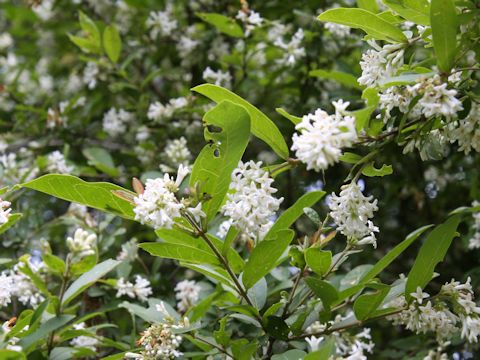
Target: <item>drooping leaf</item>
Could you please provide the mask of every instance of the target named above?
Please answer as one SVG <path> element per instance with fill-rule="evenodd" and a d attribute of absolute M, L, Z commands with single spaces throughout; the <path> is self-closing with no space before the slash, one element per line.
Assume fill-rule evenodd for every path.
<path fill-rule="evenodd" d="M 282 134 L 275 124 L 262 112 L 257 108 L 236 94 L 222 87 L 211 84 L 202 84 L 191 89 L 191 90 L 199 93 L 218 103 L 224 100 L 228 100 L 236 104 L 243 106 L 250 115 L 251 125 L 251 133 L 265 142 L 283 159 L 287 159 L 289 155 L 288 147 L 284 139 Z"/>
<path fill-rule="evenodd" d="M 369 35 L 376 39 L 397 43 L 406 42 L 407 38 L 400 29 L 386 21 L 377 15 L 364 9 L 352 8 L 335 8 L 326 11 L 319 16 L 318 19 L 325 22 L 331 22 L 363 30 Z"/>
<path fill-rule="evenodd" d="M 214 108 L 205 114 L 204 121 L 206 125 L 205 134 L 205 139 L 211 143 L 204 147 L 198 156 L 194 164 L 190 178 L 190 186 L 199 186 L 202 192 L 211 197 L 208 201 L 204 202 L 202 208 L 207 216 L 207 220 L 212 219 L 216 214 L 221 205 L 228 190 L 233 170 L 237 167 L 247 146 L 250 132 L 250 124 L 249 115 L 242 106 L 237 105 L 230 101 L 222 101 Z"/>
<path fill-rule="evenodd" d="M 438 68 L 443 72 L 448 72 L 452 69 L 457 51 L 457 43 L 456 38 L 457 34 L 458 22 L 454 0 L 431 0 L 430 18 L 433 42 Z"/>

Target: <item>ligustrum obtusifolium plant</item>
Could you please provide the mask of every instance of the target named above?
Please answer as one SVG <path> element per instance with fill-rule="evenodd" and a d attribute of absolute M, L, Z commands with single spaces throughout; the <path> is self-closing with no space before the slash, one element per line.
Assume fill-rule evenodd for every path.
<path fill-rule="evenodd" d="M 74 1 L 70 4 L 50 0 L 21 4 L 1 4 L 0 62 L 2 67 L 0 158 L 1 173 L 0 232 L 3 237 L 0 279 L 0 359 L 287 359 L 420 359 L 475 358 L 480 330 L 480 308 L 475 301 L 475 289 L 479 283 L 478 262 L 467 255 L 480 247 L 478 164 L 480 145 L 480 3 L 475 0 L 402 0 L 325 2 L 318 4 L 258 3 L 258 12 L 245 1 L 235 2 Z M 38 58 L 27 39 L 31 38 L 42 55 Z M 72 26 L 71 13 L 78 13 L 79 22 Z M 31 35 L 25 23 L 42 31 Z"/>

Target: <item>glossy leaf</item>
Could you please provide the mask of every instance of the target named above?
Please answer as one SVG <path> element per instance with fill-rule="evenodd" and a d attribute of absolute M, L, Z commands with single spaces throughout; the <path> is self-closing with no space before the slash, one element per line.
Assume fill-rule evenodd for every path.
<path fill-rule="evenodd" d="M 449 72 L 453 67 L 457 49 L 457 43 L 456 39 L 458 24 L 455 4 L 453 0 L 432 0 L 431 3 L 430 19 L 432 31 L 432 35 L 433 43 L 439 69 L 444 72 Z"/>

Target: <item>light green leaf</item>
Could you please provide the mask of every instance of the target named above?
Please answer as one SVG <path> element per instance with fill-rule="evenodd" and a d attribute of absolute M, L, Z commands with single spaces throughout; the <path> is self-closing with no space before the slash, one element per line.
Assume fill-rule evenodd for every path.
<path fill-rule="evenodd" d="M 22 216 L 22 214 L 20 213 L 14 213 L 16 214 L 12 214 L 8 217 L 8 221 L 0 226 L 0 234 L 4 233 L 6 231 L 10 228 L 18 221 L 19 221 Z"/>
<path fill-rule="evenodd" d="M 192 263 L 203 264 L 220 265 L 218 258 L 209 252 L 204 251 L 194 247 L 179 244 L 161 243 L 142 243 L 137 246 L 152 254 L 150 255 L 166 258 L 189 262 Z"/>
<path fill-rule="evenodd" d="M 74 176 L 59 174 L 49 174 L 20 185 L 22 187 L 28 188 L 48 194 L 64 200 L 81 204 L 130 219 L 134 219 L 133 205 L 127 201 L 115 196 L 111 191 L 122 191 L 130 194 L 135 197 L 136 194 L 121 187 L 110 183 L 102 182 L 86 182 Z"/>
<path fill-rule="evenodd" d="M 374 292 L 367 293 L 360 296 L 355 300 L 353 307 L 354 312 L 357 319 L 363 321 L 370 317 L 377 309 L 380 306 L 387 295 L 390 289 L 390 287 L 386 285 L 377 285 L 378 289 Z"/>
<path fill-rule="evenodd" d="M 302 121 L 302 117 L 295 116 L 290 114 L 285 110 L 282 108 L 275 108 L 276 112 L 292 122 L 295 126 L 296 125 Z"/>
<path fill-rule="evenodd" d="M 229 101 L 222 101 L 215 107 L 206 113 L 203 120 L 206 126 L 205 131 L 205 138 L 208 143 L 202 150 L 195 161 L 190 178 L 190 186 L 193 187 L 198 185 L 202 193 L 210 195 L 211 199 L 202 204 L 202 208 L 207 216 L 207 220 L 213 219 L 223 202 L 231 181 L 231 175 L 241 159 L 249 140 L 250 126 L 249 115 L 242 106 L 237 105 Z M 214 131 L 209 131 L 210 127 L 216 127 Z"/>
<path fill-rule="evenodd" d="M 24 353 L 11 350 L 0 349 L 0 359 L 5 360 L 26 360 L 26 357 Z"/>
<path fill-rule="evenodd" d="M 197 16 L 204 21 L 214 26 L 221 32 L 227 35 L 239 38 L 244 36 L 243 31 L 239 24 L 233 19 L 217 13 L 196 13 Z"/>
<path fill-rule="evenodd" d="M 69 39 L 77 46 L 83 51 L 89 53 L 98 53 L 100 52 L 100 48 L 98 48 L 91 38 L 84 38 L 68 34 Z"/>
<path fill-rule="evenodd" d="M 339 160 L 343 162 L 351 164 L 355 164 L 362 160 L 363 157 L 357 154 L 349 152 L 345 152 L 344 154 L 340 156 Z"/>
<path fill-rule="evenodd" d="M 224 88 L 211 84 L 202 84 L 191 89 L 205 96 L 218 103 L 224 100 L 228 100 L 234 103 L 242 106 L 246 109 L 250 116 L 251 124 L 251 130 L 252 134 L 267 143 L 281 158 L 286 159 L 289 157 L 289 152 L 288 147 L 284 139 L 282 134 L 275 124 L 263 113 L 257 108 L 236 94 Z"/>
<path fill-rule="evenodd" d="M 272 355 L 271 360 L 296 360 L 303 359 L 303 358 L 306 354 L 304 351 L 296 349 L 292 349 L 294 350 L 289 350 L 281 354 Z"/>
<path fill-rule="evenodd" d="M 88 163 L 104 173 L 113 177 L 119 177 L 119 172 L 114 163 L 112 157 L 109 152 L 102 148 L 96 147 L 91 147 L 89 148 L 85 148 L 82 152 L 84 156 L 88 159 Z"/>
<path fill-rule="evenodd" d="M 379 11 L 379 7 L 377 1 L 375 0 L 357 0 L 357 7 L 360 8 L 364 9 L 373 13 L 377 13 Z"/>
<path fill-rule="evenodd" d="M 303 195 L 289 208 L 282 213 L 271 228 L 268 233 L 266 237 L 277 232 L 281 230 L 287 229 L 304 213 L 303 209 L 307 207 L 311 207 L 319 201 L 326 193 L 322 191 L 313 191 Z"/>
<path fill-rule="evenodd" d="M 324 275 L 330 268 L 332 261 L 332 255 L 331 251 L 325 251 L 315 247 L 310 247 L 305 252 L 305 259 L 308 266 L 316 273 L 320 275 Z"/>
<path fill-rule="evenodd" d="M 430 25 L 430 4 L 428 0 L 383 0 L 383 3 L 387 6 L 392 10 L 397 13 L 403 18 L 416 24 L 423 25 L 427 26 Z"/>
<path fill-rule="evenodd" d="M 105 51 L 109 58 L 113 63 L 117 63 L 121 53 L 122 48 L 122 44 L 120 35 L 118 30 L 116 26 L 112 24 L 106 27 L 103 34 L 103 44 Z"/>
<path fill-rule="evenodd" d="M 46 253 L 42 255 L 42 259 L 49 269 L 58 274 L 62 274 L 65 272 L 66 266 L 64 261 L 58 257 L 54 255 Z"/>
<path fill-rule="evenodd" d="M 458 27 L 456 8 L 453 0 L 432 0 L 431 3 L 430 19 L 432 32 L 433 43 L 438 66 L 440 71 L 448 73 L 452 69 L 457 51 L 457 43 L 456 39 Z"/>
<path fill-rule="evenodd" d="M 407 38 L 400 29 L 379 17 L 375 14 L 363 9 L 351 8 L 335 8 L 326 11 L 319 16 L 318 19 L 325 22 L 331 22 L 363 30 L 369 35 L 376 39 L 388 41 L 393 43 L 406 42 Z"/>
<path fill-rule="evenodd" d="M 278 261 L 293 239 L 295 233 L 291 230 L 281 230 L 269 235 L 267 235 L 265 239 L 261 241 L 256 245 L 251 254 L 248 261 L 245 266 L 242 279 L 244 285 L 247 289 L 251 287 L 278 265 Z"/>
<path fill-rule="evenodd" d="M 378 177 L 376 176 L 382 177 L 387 175 L 391 175 L 393 173 L 393 169 L 391 165 L 385 165 L 384 163 L 380 169 L 375 168 L 374 163 L 375 162 L 372 162 L 368 164 L 362 169 L 362 174 L 369 177 Z"/>
<path fill-rule="evenodd" d="M 54 317 L 50 319 L 40 326 L 37 330 L 30 334 L 25 337 L 19 341 L 18 345 L 22 346 L 23 350 L 33 345 L 39 341 L 46 340 L 46 337 L 53 331 L 57 330 L 66 325 L 70 321 L 76 317 L 73 315 L 59 315 L 61 316 Z"/>
<path fill-rule="evenodd" d="M 63 305 L 67 305 L 71 301 L 78 295 L 92 285 L 101 278 L 118 266 L 122 262 L 111 259 L 110 259 L 98 264 L 90 270 L 82 275 L 70 285 L 70 286 L 65 292 L 62 302 Z"/>
<path fill-rule="evenodd" d="M 356 77 L 353 75 L 348 73 L 337 71 L 328 71 L 320 69 L 316 69 L 318 70 L 313 70 L 309 72 L 309 76 L 333 80 L 349 88 L 357 89 L 361 91 L 364 87 L 359 84 Z"/>
<path fill-rule="evenodd" d="M 451 244 L 454 237 L 457 236 L 457 228 L 461 219 L 460 215 L 454 215 L 446 220 L 445 222 L 435 227 L 425 240 L 408 275 L 405 291 L 405 297 L 408 299 L 412 298 L 410 294 L 415 292 L 418 287 L 423 289 L 429 282 L 432 278 L 436 265 L 443 260 Z"/>

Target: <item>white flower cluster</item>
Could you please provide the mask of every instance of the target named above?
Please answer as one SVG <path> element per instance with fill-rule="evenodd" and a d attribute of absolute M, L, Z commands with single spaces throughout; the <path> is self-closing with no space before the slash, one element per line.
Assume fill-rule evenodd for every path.
<path fill-rule="evenodd" d="M 416 292 L 410 295 L 415 299 L 408 307 L 404 297 L 401 297 L 394 301 L 393 305 L 397 307 L 406 309 L 398 314 L 388 317 L 397 325 L 403 325 L 408 329 L 418 334 L 432 332 L 436 333 L 437 341 L 441 344 L 448 344 L 452 337 L 459 333 L 462 339 L 466 339 L 470 343 L 477 342 L 480 334 L 480 309 L 473 300 L 473 291 L 470 282 L 470 277 L 464 284 L 454 280 L 443 285 L 441 289 L 438 297 L 430 299 L 430 295 L 418 288 Z M 450 308 L 447 304 L 451 304 Z"/>
<path fill-rule="evenodd" d="M 323 26 L 335 37 L 341 39 L 347 38 L 350 34 L 350 27 L 344 25 L 338 24 L 332 22 L 328 22 Z"/>
<path fill-rule="evenodd" d="M 117 260 L 122 261 L 127 261 L 131 262 L 135 260 L 137 258 L 138 254 L 138 246 L 137 240 L 134 238 L 129 241 L 123 244 L 122 244 L 120 253 L 117 256 Z"/>
<path fill-rule="evenodd" d="M 12 204 L 8 201 L 2 200 L 0 197 L 0 225 L 7 223 L 10 216 L 11 210 L 10 205 Z"/>
<path fill-rule="evenodd" d="M 274 45 L 283 50 L 285 55 L 280 59 L 277 60 L 278 63 L 282 65 L 293 66 L 299 59 L 303 58 L 306 54 L 305 48 L 301 46 L 304 36 L 303 29 L 299 28 L 292 37 L 288 43 L 284 41 L 283 37 L 279 37 L 274 41 Z"/>
<path fill-rule="evenodd" d="M 89 233 L 88 231 L 78 228 L 75 232 L 73 237 L 68 237 L 66 241 L 68 247 L 70 251 L 74 256 L 83 257 L 95 254 L 96 248 L 97 235 L 93 233 Z"/>
<path fill-rule="evenodd" d="M 466 118 L 455 123 L 452 129 L 448 128 L 447 135 L 451 143 L 458 142 L 458 151 L 462 151 L 466 154 L 470 153 L 472 149 L 480 153 L 480 106 L 477 102 L 472 102 L 471 110 Z"/>
<path fill-rule="evenodd" d="M 473 230 L 475 231 L 473 237 L 469 239 L 469 246 L 468 244 L 469 249 L 476 249 L 480 248 L 480 210 L 479 212 L 475 212 L 472 216 L 474 220 Z M 476 201 L 474 201 L 472 205 L 474 207 L 480 206 L 480 202 Z"/>
<path fill-rule="evenodd" d="M 178 98 L 174 98 L 170 99 L 168 103 L 165 105 L 159 102 L 155 102 L 150 104 L 147 115 L 148 119 L 160 122 L 165 119 L 171 118 L 174 114 L 178 110 L 185 107 L 189 103 L 185 97 L 180 97 Z"/>
<path fill-rule="evenodd" d="M 143 224 L 148 224 L 152 226 L 156 229 L 163 228 L 172 228 L 175 220 L 180 217 L 182 211 L 186 211 L 198 221 L 205 215 L 201 209 L 201 202 L 195 208 L 191 207 L 186 207 L 184 203 L 178 200 L 175 195 L 178 191 L 180 186 L 184 179 L 189 174 L 189 169 L 180 164 L 178 171 L 177 177 L 175 181 L 166 173 L 163 178 L 148 179 L 145 186 L 145 191 L 134 199 L 135 206 L 134 210 L 135 214 L 135 219 L 139 221 Z"/>
<path fill-rule="evenodd" d="M 50 173 L 69 174 L 73 172 L 74 168 L 74 167 L 67 164 L 65 156 L 60 151 L 56 150 L 51 153 L 47 156 L 47 161 L 46 170 Z"/>
<path fill-rule="evenodd" d="M 5 270 L 0 275 L 0 306 L 7 306 L 11 301 L 11 297 L 17 297 L 20 302 L 24 305 L 28 305 L 35 307 L 45 299 L 28 276 L 20 271 L 19 264 L 17 264 L 10 270 Z M 32 272 L 38 275 L 45 266 L 43 262 L 36 264 L 29 260 L 28 263 L 22 266 L 28 266 Z"/>
<path fill-rule="evenodd" d="M 168 165 L 164 164 L 160 164 L 160 169 L 164 172 L 171 172 L 180 165 L 187 167 L 189 166 L 189 162 L 191 159 L 192 155 L 187 146 L 187 142 L 186 138 L 182 136 L 178 139 L 170 140 L 167 141 L 167 144 L 164 150 L 164 154 L 168 161 Z"/>
<path fill-rule="evenodd" d="M 231 86 L 232 77 L 228 71 L 223 72 L 225 71 L 219 70 L 215 71 L 208 66 L 203 72 L 202 76 L 204 80 L 208 82 L 213 83 L 218 86 L 222 86 L 228 88 Z"/>
<path fill-rule="evenodd" d="M 242 9 L 237 12 L 236 18 L 243 22 L 245 25 L 245 36 L 249 36 L 251 32 L 252 31 L 257 27 L 261 26 L 264 20 L 260 15 L 259 13 L 254 11 L 250 9 Z"/>
<path fill-rule="evenodd" d="M 173 18 L 172 10 L 169 6 L 164 11 L 150 12 L 148 19 L 146 21 L 146 25 L 150 30 L 150 36 L 152 40 L 156 40 L 159 35 L 168 37 L 172 35 L 174 30 L 176 30 L 178 26 L 177 20 Z"/>
<path fill-rule="evenodd" d="M 114 137 L 124 134 L 127 128 L 127 124 L 133 120 L 133 114 L 122 109 L 117 110 L 116 108 L 112 108 L 104 114 L 102 125 L 103 125 L 103 129 L 109 136 Z"/>
<path fill-rule="evenodd" d="M 292 139 L 293 143 L 292 148 L 299 160 L 306 164 L 308 170 L 312 169 L 316 171 L 324 170 L 338 161 L 342 153 L 342 148 L 351 146 L 357 139 L 357 135 L 355 127 L 355 121 L 353 117 L 346 115 L 346 109 L 350 103 L 341 101 L 333 102 L 336 110 L 334 115 L 330 115 L 321 109 L 317 109 L 314 114 L 310 114 L 303 116 L 302 121 L 295 126 L 298 132 L 293 135 Z"/>
<path fill-rule="evenodd" d="M 88 89 L 92 90 L 96 87 L 98 79 L 100 78 L 100 70 L 98 66 L 95 62 L 91 61 L 88 61 L 86 65 L 83 72 L 83 82 L 87 85 Z"/>
<path fill-rule="evenodd" d="M 148 296 L 152 294 L 151 284 L 148 279 L 144 278 L 139 275 L 135 275 L 135 284 L 125 280 L 123 277 L 119 278 L 116 285 L 117 291 L 116 297 L 120 297 L 126 295 L 131 298 L 138 298 L 139 300 L 146 301 L 148 300 Z"/>
<path fill-rule="evenodd" d="M 176 294 L 175 294 L 177 301 L 178 299 L 177 305 L 178 311 L 185 312 L 193 305 L 198 301 L 199 295 L 201 288 L 195 281 L 191 280 L 184 280 L 176 284 L 175 289 Z"/>
<path fill-rule="evenodd" d="M 92 336 L 88 336 L 82 335 L 77 337 L 76 337 L 71 340 L 70 343 L 73 347 L 78 347 L 85 348 L 89 349 L 93 351 L 96 351 L 96 347 L 99 343 L 98 339 Z M 87 325 L 83 322 L 78 324 L 74 324 L 73 327 L 76 330 L 85 330 Z"/>
<path fill-rule="evenodd" d="M 2 272 L 1 274 L 0 272 L 0 307 L 4 307 L 8 305 L 11 301 L 12 294 L 14 291 L 14 287 L 13 278 L 5 273 L 6 272 Z"/>
<path fill-rule="evenodd" d="M 373 47 L 363 54 L 360 63 L 362 74 L 358 81 L 359 84 L 369 87 L 374 87 L 379 85 L 388 78 L 394 76 L 399 69 L 404 63 L 404 44 L 388 44 L 381 47 L 374 41 L 367 42 Z"/>
<path fill-rule="evenodd" d="M 3 337 L 3 341 L 5 345 L 5 349 L 18 352 L 22 352 L 23 350 L 22 346 L 18 345 L 20 338 L 16 336 L 9 336 L 8 340 L 4 339 L 9 333 L 14 325 L 15 324 L 10 321 L 6 321 L 6 322 L 2 324 L 2 330 L 3 334 L 0 333 L 1 337 L 0 338 L 0 342 L 2 337 Z M 24 335 L 21 333 L 28 331 L 29 329 L 29 325 L 25 325 L 20 331 L 17 335 Z"/>
<path fill-rule="evenodd" d="M 339 196 L 332 194 L 329 201 L 330 215 L 337 226 L 337 229 L 349 239 L 359 245 L 371 244 L 376 248 L 376 238 L 374 233 L 380 230 L 376 227 L 370 219 L 373 217 L 373 213 L 378 210 L 377 201 L 373 196 L 364 196 L 359 185 L 353 182 L 342 186 Z"/>
<path fill-rule="evenodd" d="M 238 229 L 257 241 L 261 240 L 266 234 L 273 224 L 272 219 L 284 198 L 277 199 L 272 195 L 278 191 L 270 185 L 274 182 L 267 172 L 261 169 L 262 163 L 251 161 L 244 163 L 240 161 L 238 167 L 233 171 L 230 186 L 231 192 L 228 193 L 226 202 L 222 209 L 224 215 L 231 218 L 233 225 Z"/>

